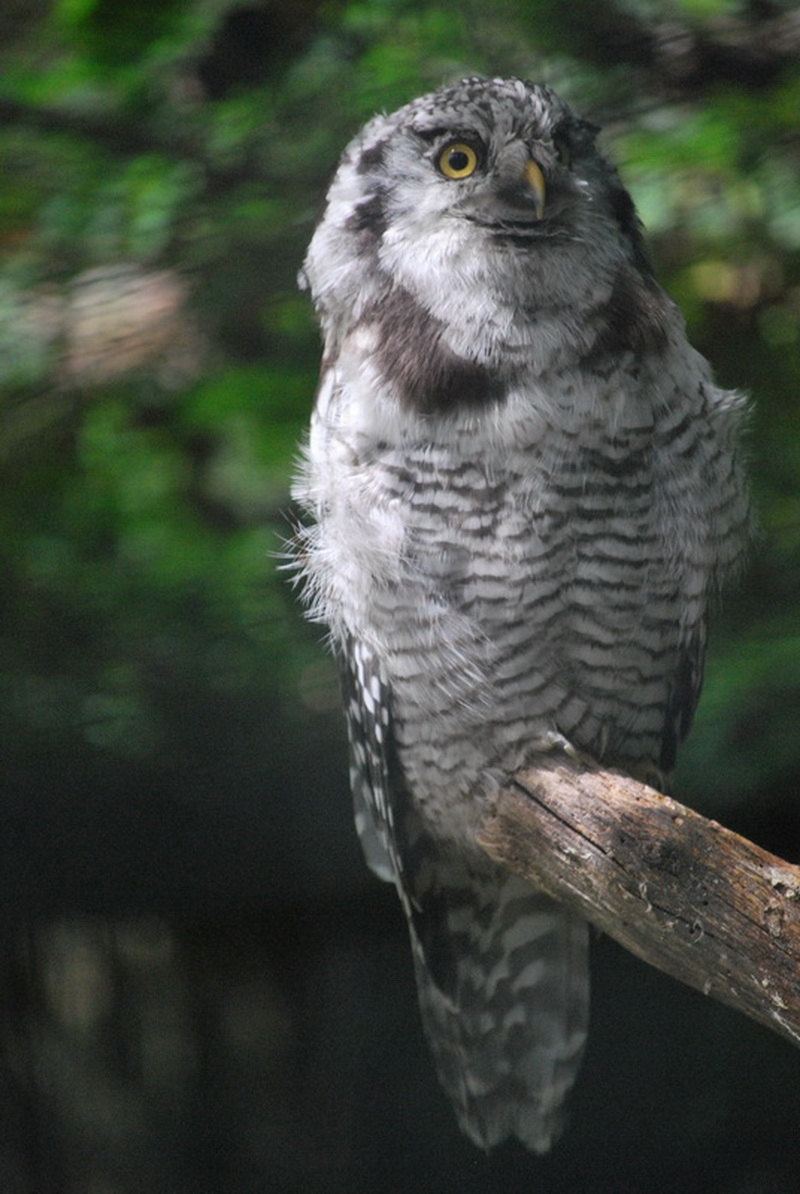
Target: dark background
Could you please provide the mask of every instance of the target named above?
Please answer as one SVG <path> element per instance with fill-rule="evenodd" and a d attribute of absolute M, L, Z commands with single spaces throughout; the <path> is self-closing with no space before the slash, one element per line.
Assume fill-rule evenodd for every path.
<path fill-rule="evenodd" d="M 331 171 L 346 140 L 370 114 L 472 71 L 515 73 L 549 83 L 600 124 L 648 225 L 658 275 L 684 308 L 694 342 L 713 361 L 719 380 L 754 395 L 749 447 L 761 528 L 748 571 L 715 619 L 705 695 L 678 773 L 675 795 L 792 861 L 800 859 L 800 134 L 800 15 L 795 4 L 644 0 L 433 4 L 383 0 L 239 4 L 227 0 L 6 0 L 0 15 L 0 776 L 0 1189 L 9 1194 L 252 1194 L 258 1192 L 641 1191 L 791 1194 L 800 1168 L 800 1056 L 775 1036 L 639 964 L 608 940 L 595 941 L 593 1027 L 567 1135 L 547 1159 L 510 1146 L 486 1157 L 460 1137 L 422 1042 L 404 925 L 394 893 L 367 874 L 352 829 L 338 693 L 319 629 L 305 624 L 279 557 L 290 528 L 289 476 L 315 390 L 317 331 L 294 279 Z"/>

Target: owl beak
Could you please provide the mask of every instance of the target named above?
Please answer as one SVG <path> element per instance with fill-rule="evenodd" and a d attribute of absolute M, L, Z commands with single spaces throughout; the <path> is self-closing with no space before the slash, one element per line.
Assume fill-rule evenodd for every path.
<path fill-rule="evenodd" d="M 536 161 L 526 155 L 523 162 L 517 155 L 514 161 L 509 154 L 506 160 L 501 164 L 495 189 L 495 196 L 508 214 L 505 218 L 534 222 L 538 222 L 543 218 L 545 210 L 546 187 L 542 170 Z"/>
<path fill-rule="evenodd" d="M 526 147 L 516 143 L 508 147 L 507 151 L 500 156 L 495 168 L 488 176 L 487 185 L 466 194 L 459 206 L 464 213 L 481 223 L 521 226 L 529 224 L 534 226 L 543 218 L 545 211 L 546 190 L 543 172 L 538 163 L 530 157 Z"/>
<path fill-rule="evenodd" d="M 536 220 L 541 220 L 544 214 L 546 191 L 544 178 L 541 168 L 533 159 L 529 159 L 525 165 L 524 172 L 525 183 L 533 196 L 533 203 Z"/>

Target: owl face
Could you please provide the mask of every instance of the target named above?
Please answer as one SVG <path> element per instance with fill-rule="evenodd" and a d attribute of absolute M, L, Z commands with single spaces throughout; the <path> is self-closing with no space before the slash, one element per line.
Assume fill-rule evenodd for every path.
<path fill-rule="evenodd" d="M 656 297 L 633 205 L 613 166 L 595 147 L 595 127 L 575 115 L 550 89 L 521 81 L 471 77 L 452 87 L 419 98 L 391 115 L 375 117 L 346 149 L 329 192 L 327 208 L 312 240 L 304 270 L 323 327 L 328 355 L 344 368 L 351 352 L 354 383 L 360 386 L 368 361 L 395 394 L 413 395 L 410 405 L 449 409 L 453 394 L 468 402 L 496 396 L 524 359 L 537 376 L 570 360 L 578 365 L 596 346 L 619 353 L 645 344 L 658 347 L 663 337 L 665 300 Z M 475 366 L 492 371 L 492 384 L 475 374 Z M 421 391 L 436 398 L 422 403 Z"/>
<path fill-rule="evenodd" d="M 572 234 L 572 225 L 565 214 L 578 205 L 588 185 L 586 171 L 572 170 L 573 159 L 583 158 L 584 168 L 594 155 L 591 126 L 576 120 L 552 92 L 516 81 L 467 80 L 459 86 L 416 101 L 391 117 L 379 119 L 367 128 L 359 162 L 372 193 L 381 197 L 384 217 L 394 227 L 403 222 L 419 236 L 444 231 L 454 236 L 465 223 L 487 231 L 489 243 L 525 245 L 526 241 Z"/>
<path fill-rule="evenodd" d="M 306 265 L 312 289 L 324 298 L 327 280 L 322 272 L 343 274 L 351 263 L 371 256 L 390 273 L 402 275 L 411 258 L 458 275 L 469 268 L 466 262 L 500 258 L 506 271 L 520 260 L 524 269 L 536 268 L 546 253 L 570 241 L 582 244 L 586 258 L 643 256 L 634 208 L 613 167 L 595 148 L 596 127 L 577 117 L 550 89 L 517 80 L 473 78 L 414 101 L 391 115 L 376 117 L 347 148 L 330 191 L 328 207 Z M 357 287 L 363 297 L 363 276 Z"/>

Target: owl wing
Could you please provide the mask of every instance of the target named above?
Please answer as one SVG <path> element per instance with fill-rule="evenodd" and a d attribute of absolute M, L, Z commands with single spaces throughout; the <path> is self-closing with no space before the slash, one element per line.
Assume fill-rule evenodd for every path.
<path fill-rule="evenodd" d="M 704 621 L 696 625 L 680 650 L 676 667 L 670 680 L 664 714 L 664 722 L 658 766 L 662 776 L 668 777 L 675 767 L 677 751 L 690 730 L 702 689 L 706 646 L 706 631 Z"/>
<path fill-rule="evenodd" d="M 349 635 L 343 647 L 336 651 L 347 728 L 350 757 L 350 778 L 356 827 L 367 864 L 378 877 L 385 881 L 397 882 L 402 874 L 393 831 L 392 786 L 393 736 L 391 722 L 390 690 L 383 677 L 377 656 L 362 642 Z"/>

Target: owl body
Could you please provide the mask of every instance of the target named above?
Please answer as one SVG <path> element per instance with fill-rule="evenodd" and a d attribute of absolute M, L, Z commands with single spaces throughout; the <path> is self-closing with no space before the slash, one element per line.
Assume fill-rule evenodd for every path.
<path fill-rule="evenodd" d="M 306 461 L 295 491 L 314 519 L 300 547 L 313 615 L 328 624 L 343 678 L 357 824 L 372 869 L 396 884 L 409 921 L 423 1017 L 438 1071 L 465 1131 L 484 1147 L 513 1134 L 540 1152 L 555 1138 L 585 1040 L 588 994 L 585 924 L 490 862 L 474 839 L 497 785 L 542 751 L 569 745 L 608 763 L 648 777 L 669 772 L 700 692 L 708 596 L 741 555 L 748 503 L 735 443 L 742 402 L 714 386 L 706 363 L 687 343 L 680 314 L 651 277 L 630 198 L 594 143 L 594 132 L 547 89 L 516 81 L 470 79 L 372 122 L 346 150 L 304 267 L 325 335 L 325 357 Z"/>

